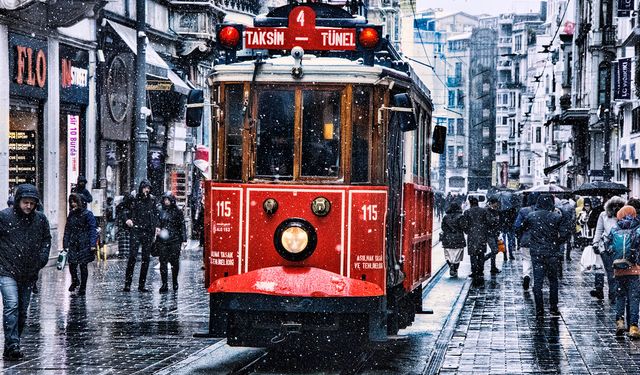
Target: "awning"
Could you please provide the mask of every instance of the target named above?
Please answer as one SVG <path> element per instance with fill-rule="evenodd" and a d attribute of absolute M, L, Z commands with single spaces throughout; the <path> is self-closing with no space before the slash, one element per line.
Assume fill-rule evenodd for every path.
<path fill-rule="evenodd" d="M 566 160 L 558 163 L 554 165 L 548 167 L 543 170 L 545 175 L 548 175 L 553 172 L 563 167 L 573 160 L 570 158 Z"/>
<path fill-rule="evenodd" d="M 633 46 L 639 43 L 640 41 L 640 28 L 636 27 L 631 32 L 621 45 L 623 47 L 628 47 Z"/>
<path fill-rule="evenodd" d="M 168 79 L 168 72 L 171 70 L 162 57 L 148 44 L 146 51 L 146 55 L 145 55 L 147 67 L 147 75 L 149 75 L 163 79 Z M 137 39 L 135 30 L 111 21 L 107 19 L 107 22 L 120 37 L 135 55 L 137 52 Z"/>
<path fill-rule="evenodd" d="M 181 94 L 188 95 L 191 89 L 178 75 L 173 72 L 174 71 L 169 70 L 168 72 L 168 76 L 169 80 L 173 83 L 173 90 Z"/>

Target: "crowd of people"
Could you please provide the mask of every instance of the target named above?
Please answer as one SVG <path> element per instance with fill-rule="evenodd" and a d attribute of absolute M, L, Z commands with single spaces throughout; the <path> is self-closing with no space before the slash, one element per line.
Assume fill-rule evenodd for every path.
<path fill-rule="evenodd" d="M 640 307 L 640 216 L 636 215 L 640 208 L 640 200 L 633 198 L 626 200 L 618 196 L 606 195 L 599 197 L 576 197 L 569 199 L 549 193 L 528 193 L 520 205 L 501 206 L 501 200 L 494 196 L 490 196 L 485 207 L 479 207 L 477 197 L 470 195 L 468 199 L 468 209 L 464 210 L 458 201 L 447 202 L 446 211 L 441 223 L 441 241 L 451 277 L 458 277 L 459 264 L 463 260 L 465 247 L 470 258 L 472 286 L 478 288 L 484 287 L 485 261 L 491 260 L 490 274 L 494 275 L 500 272 L 495 263 L 496 255 L 503 251 L 504 261 L 520 258 L 522 267 L 522 287 L 526 293 L 532 285 L 536 317 L 543 317 L 545 312 L 543 293 L 544 280 L 548 279 L 549 287 L 548 305 L 551 316 L 558 316 L 558 281 L 562 276 L 562 263 L 572 261 L 571 249 L 580 249 L 583 253 L 581 263 L 586 258 L 596 260 L 597 267 L 589 270 L 594 276 L 594 286 L 589 295 L 599 300 L 605 299 L 605 285 L 607 285 L 607 297 L 616 314 L 616 335 L 627 333 L 632 339 L 640 338 L 638 323 Z"/>
<path fill-rule="evenodd" d="M 51 237 L 49 223 L 43 211 L 38 190 L 34 185 L 22 184 L 17 187 L 7 203 L 9 207 L 0 212 L 0 292 L 3 304 L 4 349 L 3 356 L 4 360 L 19 360 L 24 357 L 20 347 L 20 337 L 25 326 L 31 295 L 37 291 L 36 287 L 39 271 L 48 264 L 51 245 Z M 187 234 L 184 215 L 177 205 L 175 197 L 168 191 L 158 200 L 150 193 L 151 185 L 144 179 L 135 194 L 128 194 L 113 210 L 114 221 L 117 226 L 117 236 L 120 253 L 128 256 L 123 292 L 130 292 L 138 251 L 141 250 L 142 256 L 138 286 L 139 292 L 150 292 L 146 287 L 147 274 L 151 255 L 159 257 L 162 286 L 159 291 L 166 294 L 169 290 L 168 275 L 168 264 L 172 270 L 172 290 L 177 291 L 180 253 L 187 241 Z M 81 177 L 68 198 L 69 212 L 64 229 L 63 242 L 62 270 L 67 263 L 72 282 L 68 290 L 78 296 L 85 296 L 88 278 L 88 264 L 95 260 L 99 242 L 97 220 L 87 205 L 93 200 L 85 186 L 87 180 Z"/>

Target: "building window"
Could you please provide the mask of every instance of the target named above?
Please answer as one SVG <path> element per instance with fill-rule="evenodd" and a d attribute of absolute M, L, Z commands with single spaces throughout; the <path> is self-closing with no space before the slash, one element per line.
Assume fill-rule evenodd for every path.
<path fill-rule="evenodd" d="M 514 39 L 514 50 L 516 53 L 521 51 L 522 49 L 522 35 L 516 35 Z"/>
<path fill-rule="evenodd" d="M 449 165 L 453 165 L 455 149 L 454 146 L 448 146 L 447 149 L 447 164 Z"/>
<path fill-rule="evenodd" d="M 632 110 L 632 124 L 631 133 L 636 133 L 640 131 L 640 107 L 637 107 Z"/>
<path fill-rule="evenodd" d="M 542 141 L 542 131 L 540 127 L 536 127 L 535 130 L 535 142 L 537 143 L 541 143 Z"/>
<path fill-rule="evenodd" d="M 456 91 L 454 90 L 449 90 L 448 93 L 448 107 L 451 108 L 455 107 L 456 93 Z"/>
<path fill-rule="evenodd" d="M 457 118 L 456 133 L 458 135 L 463 135 L 465 134 L 464 125 L 464 119 L 460 118 L 458 120 Z"/>
<path fill-rule="evenodd" d="M 464 150 L 463 146 L 457 146 L 456 155 L 456 167 L 459 168 L 463 168 L 464 166 Z"/>
<path fill-rule="evenodd" d="M 501 142 L 502 154 L 507 154 L 508 152 L 508 145 L 507 141 L 503 141 Z"/>
<path fill-rule="evenodd" d="M 598 74 L 598 105 L 607 105 L 610 100 L 610 95 L 611 71 L 611 67 L 610 63 L 605 61 L 599 65 Z"/>
<path fill-rule="evenodd" d="M 527 175 L 531 175 L 531 166 L 532 162 L 531 159 L 528 159 L 527 162 Z"/>
<path fill-rule="evenodd" d="M 449 118 L 448 121 L 448 125 L 447 129 L 448 135 L 455 135 L 455 119 L 451 118 Z"/>
<path fill-rule="evenodd" d="M 509 117 L 506 116 L 502 117 L 502 125 L 507 125 L 508 118 Z"/>

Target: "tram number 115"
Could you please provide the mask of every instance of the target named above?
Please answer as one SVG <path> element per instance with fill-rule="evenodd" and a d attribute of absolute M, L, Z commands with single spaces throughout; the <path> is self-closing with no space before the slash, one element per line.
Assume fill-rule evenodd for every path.
<path fill-rule="evenodd" d="M 217 201 L 216 204 L 217 212 L 217 216 L 220 217 L 231 217 L 231 206 L 230 208 L 231 202 L 229 201 Z"/>
<path fill-rule="evenodd" d="M 363 217 L 363 221 L 376 221 L 378 217 L 378 215 L 377 211 L 378 205 L 363 205 L 361 209 L 362 209 Z"/>

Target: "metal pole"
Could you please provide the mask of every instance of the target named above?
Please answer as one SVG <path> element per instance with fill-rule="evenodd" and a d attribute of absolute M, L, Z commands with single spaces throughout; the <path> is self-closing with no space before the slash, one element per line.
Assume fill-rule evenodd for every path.
<path fill-rule="evenodd" d="M 135 188 L 142 180 L 147 178 L 147 159 L 148 137 L 146 129 L 146 115 L 142 110 L 146 105 L 146 0 L 136 0 L 136 22 L 137 44 L 136 64 L 135 105 L 134 113 L 135 119 L 135 125 L 134 138 L 135 142 L 134 157 L 134 179 L 132 188 Z"/>
<path fill-rule="evenodd" d="M 605 116 L 603 130 L 604 134 L 603 135 L 604 150 L 603 157 L 603 181 L 611 181 L 611 174 L 610 149 L 610 110 L 608 107 L 605 111 Z"/>

